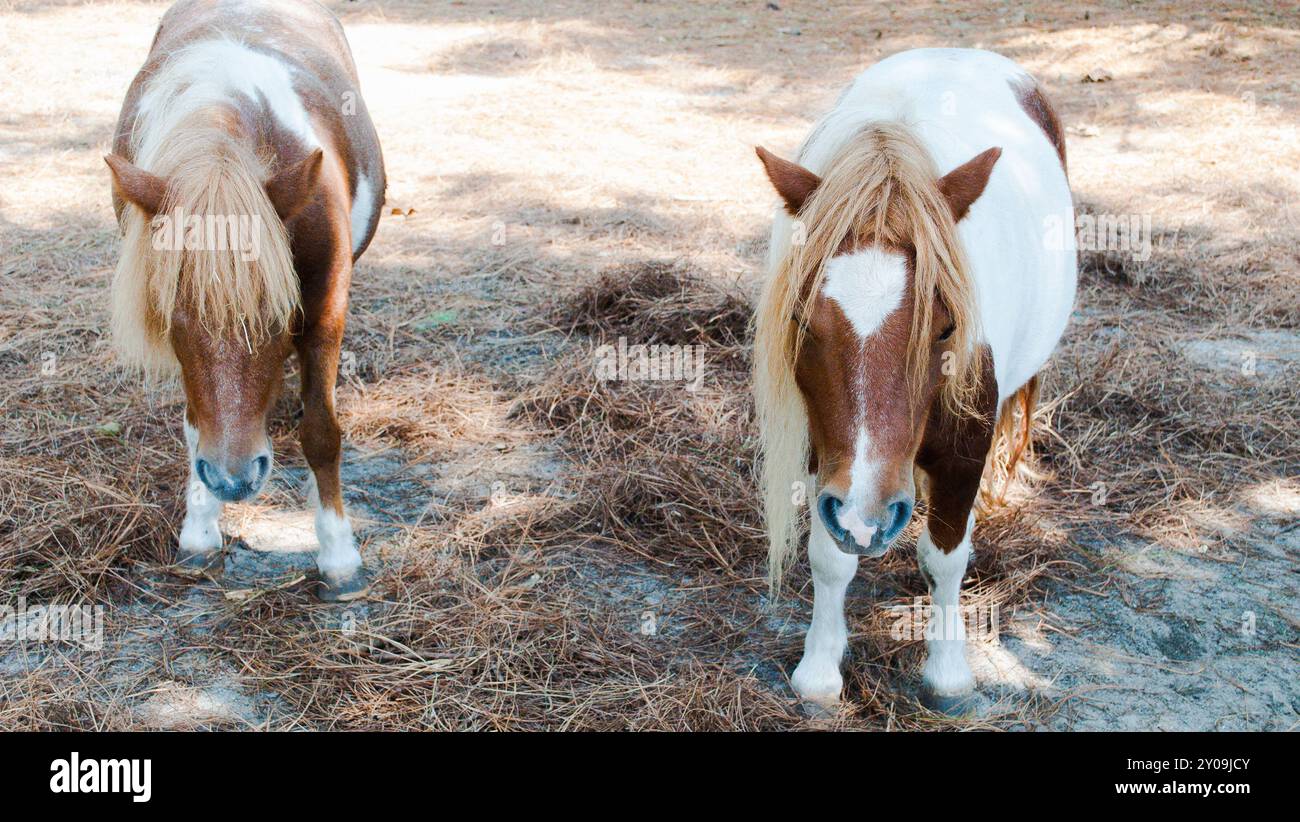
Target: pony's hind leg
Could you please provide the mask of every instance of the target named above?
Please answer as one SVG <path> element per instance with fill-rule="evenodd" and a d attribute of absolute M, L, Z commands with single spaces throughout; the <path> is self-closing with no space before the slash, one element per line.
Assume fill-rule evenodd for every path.
<path fill-rule="evenodd" d="M 184 434 L 187 446 L 189 467 L 189 476 L 186 488 L 186 512 L 184 516 L 174 567 L 183 574 L 198 574 L 213 573 L 221 569 L 223 540 L 220 530 L 219 520 L 223 505 L 197 476 L 195 465 L 195 456 L 198 440 L 198 432 L 187 417 L 184 421 Z"/>
<path fill-rule="evenodd" d="M 339 352 L 339 339 L 305 338 L 298 344 L 302 389 L 303 414 L 299 433 L 304 454 L 313 473 L 310 501 L 316 509 L 315 523 L 319 546 L 317 565 L 321 577 L 320 598 L 329 601 L 346 601 L 364 596 L 368 588 L 360 554 L 355 543 L 351 525 L 344 509 L 340 478 L 341 436 L 334 405 L 335 384 Z"/>
<path fill-rule="evenodd" d="M 801 698 L 828 708 L 839 701 L 843 683 L 840 665 L 849 640 L 844 612 L 846 591 L 857 569 L 858 557 L 843 552 L 835 544 L 818 517 L 813 518 L 808 550 L 814 585 L 814 605 L 811 625 L 805 639 L 804 654 L 792 676 L 792 685 Z"/>

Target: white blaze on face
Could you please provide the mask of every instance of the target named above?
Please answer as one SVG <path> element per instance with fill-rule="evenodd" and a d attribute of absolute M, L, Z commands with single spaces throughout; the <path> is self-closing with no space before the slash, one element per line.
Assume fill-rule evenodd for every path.
<path fill-rule="evenodd" d="M 835 256 L 827 263 L 822 290 L 823 296 L 837 304 L 860 338 L 864 342 L 878 331 L 888 316 L 898 309 L 902 303 L 907 281 L 906 259 L 900 254 L 885 251 L 876 246 L 852 253 Z"/>
<path fill-rule="evenodd" d="M 901 308 L 908 283 L 906 258 L 902 255 L 875 246 L 836 257 L 827 262 L 821 295 L 837 305 L 851 325 L 864 346 L 878 333 L 888 317 Z M 875 494 L 880 472 L 880 461 L 876 458 L 868 429 L 863 375 L 854 375 L 854 389 L 859 427 L 855 444 L 854 460 L 850 473 L 850 486 L 839 523 L 864 547 L 870 543 L 875 527 L 864 522 L 859 512 Z M 850 523 L 860 529 L 865 541 L 850 527 Z"/>

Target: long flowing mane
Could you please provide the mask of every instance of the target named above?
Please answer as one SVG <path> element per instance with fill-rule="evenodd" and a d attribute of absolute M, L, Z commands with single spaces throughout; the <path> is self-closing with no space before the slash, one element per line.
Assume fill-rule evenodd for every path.
<path fill-rule="evenodd" d="M 913 286 L 916 306 L 910 337 L 908 372 L 912 386 L 923 383 L 932 331 L 932 299 L 936 294 L 954 319 L 953 353 L 942 388 L 942 401 L 955 413 L 976 414 L 973 404 L 980 378 L 978 311 L 976 298 L 950 208 L 936 186 L 938 176 L 932 158 L 909 128 L 898 122 L 870 122 L 843 144 L 822 174 L 821 183 L 805 203 L 797 219 L 802 236 L 778 237 L 771 274 L 760 296 L 755 323 L 755 399 L 761 435 L 761 476 L 769 541 L 769 581 L 774 595 L 797 545 L 802 525 L 801 507 L 793 483 L 807 480 L 809 448 L 806 410 L 793 373 L 811 304 L 805 297 L 819 292 L 826 263 L 849 235 L 868 236 L 873 243 L 895 247 L 914 247 L 916 258 Z"/>
<path fill-rule="evenodd" d="M 288 325 L 300 303 L 300 290 L 285 229 L 263 187 L 268 165 L 249 140 L 240 139 L 234 127 L 235 111 L 227 106 L 209 105 L 176 118 L 165 134 L 149 133 L 147 123 L 135 134 L 143 145 L 136 159 L 143 167 L 169 181 L 163 207 L 154 219 L 128 203 L 122 214 L 123 247 L 112 283 L 113 336 L 126 362 L 154 375 L 173 375 L 179 367 L 168 339 L 174 309 L 180 299 L 201 325 L 214 335 L 233 333 L 253 347 Z M 155 243 L 162 221 L 174 219 L 178 209 L 181 215 L 245 221 L 255 256 L 227 247 L 184 248 L 185 244 Z"/>

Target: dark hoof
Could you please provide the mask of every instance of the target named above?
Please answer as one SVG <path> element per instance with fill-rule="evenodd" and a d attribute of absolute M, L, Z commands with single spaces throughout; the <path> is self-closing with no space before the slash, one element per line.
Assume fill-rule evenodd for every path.
<path fill-rule="evenodd" d="M 800 699 L 799 704 L 800 713 L 807 719 L 817 721 L 824 721 L 834 719 L 838 713 L 838 704 L 826 704 L 812 700 Z"/>
<path fill-rule="evenodd" d="M 368 594 L 371 584 L 370 575 L 364 567 L 356 572 L 351 578 L 336 583 L 332 583 L 322 577 L 318 582 L 317 595 L 320 600 L 326 602 L 349 602 L 363 598 Z"/>
<path fill-rule="evenodd" d="M 978 694 L 974 691 L 964 694 L 952 696 L 947 696 L 938 694 L 925 687 L 921 687 L 921 702 L 923 706 L 934 712 L 955 718 L 969 716 L 977 712 L 979 705 Z"/>
<path fill-rule="evenodd" d="M 178 550 L 170 570 L 177 575 L 191 578 L 212 577 L 220 576 L 224 570 L 224 552 L 220 550 L 209 552 L 183 552 Z"/>

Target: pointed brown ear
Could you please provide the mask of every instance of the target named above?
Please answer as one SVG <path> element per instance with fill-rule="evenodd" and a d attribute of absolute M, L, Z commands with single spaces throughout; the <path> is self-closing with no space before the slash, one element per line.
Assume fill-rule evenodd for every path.
<path fill-rule="evenodd" d="M 122 199 L 138 206 L 151 218 L 161 210 L 166 192 L 166 181 L 162 178 L 141 169 L 124 159 L 114 154 L 108 154 L 104 158 L 112 174 L 114 189 Z"/>
<path fill-rule="evenodd" d="M 272 204 L 282 221 L 287 222 L 311 201 L 317 184 L 322 163 L 323 153 L 322 149 L 318 148 L 304 159 L 282 170 L 265 183 L 265 189 Z"/>
<path fill-rule="evenodd" d="M 983 152 L 941 178 L 938 183 L 940 191 L 948 202 L 955 222 L 960 221 L 973 203 L 984 191 L 994 166 L 1002 151 L 1001 147 L 993 147 Z"/>
<path fill-rule="evenodd" d="M 756 152 L 765 169 L 767 176 L 785 203 L 787 211 L 792 215 L 797 215 L 807 199 L 821 182 L 818 176 L 799 165 L 776 156 L 760 146 L 755 148 Z"/>

